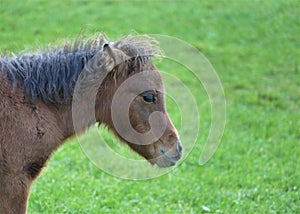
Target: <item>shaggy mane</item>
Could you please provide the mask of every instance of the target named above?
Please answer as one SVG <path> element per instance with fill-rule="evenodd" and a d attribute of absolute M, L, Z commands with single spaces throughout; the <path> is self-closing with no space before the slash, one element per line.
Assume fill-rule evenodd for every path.
<path fill-rule="evenodd" d="M 81 38 L 76 40 L 74 43 L 66 42 L 62 47 L 54 48 L 45 51 L 34 53 L 25 53 L 10 57 L 0 56 L 0 76 L 1 76 L 11 81 L 13 88 L 19 87 L 23 89 L 26 97 L 33 101 L 38 100 L 58 104 L 64 104 L 69 103 L 72 99 L 74 88 L 77 80 L 81 72 L 85 67 L 89 61 L 97 53 L 102 50 L 102 46 L 107 43 L 114 48 L 121 50 L 136 61 L 143 64 L 147 63 L 151 57 L 162 55 L 156 41 L 146 36 L 127 36 L 115 42 L 110 42 L 106 40 L 101 35 L 87 40 Z M 131 72 L 127 70 L 123 70 L 125 75 Z M 130 68 L 130 66 L 125 67 Z"/>

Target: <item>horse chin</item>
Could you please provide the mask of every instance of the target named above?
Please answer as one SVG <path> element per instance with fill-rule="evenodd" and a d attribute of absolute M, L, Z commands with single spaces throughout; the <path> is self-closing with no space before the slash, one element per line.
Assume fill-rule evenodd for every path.
<path fill-rule="evenodd" d="M 152 144 L 145 146 L 141 143 L 137 145 L 138 144 L 133 144 L 129 142 L 126 143 L 132 148 L 130 149 L 132 149 L 142 157 L 146 159 L 152 166 L 156 165 L 161 168 L 165 168 L 174 166 L 180 160 L 182 155 L 181 153 L 181 149 L 179 149 L 179 147 L 172 148 L 168 151 L 163 147 L 164 143 L 161 142 L 163 141 L 159 141 Z"/>
<path fill-rule="evenodd" d="M 158 157 L 150 160 L 149 161 L 152 165 L 156 165 L 161 168 L 165 168 L 174 166 L 175 164 L 176 166 L 176 161 L 174 160 L 169 160 L 163 156 L 162 155 Z"/>

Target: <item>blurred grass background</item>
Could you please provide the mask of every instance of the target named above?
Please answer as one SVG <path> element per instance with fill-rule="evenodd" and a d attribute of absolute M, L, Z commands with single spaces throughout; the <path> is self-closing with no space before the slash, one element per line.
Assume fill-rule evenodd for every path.
<path fill-rule="evenodd" d="M 101 32 L 114 40 L 134 31 L 141 34 L 164 34 L 180 38 L 198 48 L 210 61 L 219 75 L 224 87 L 227 103 L 227 126 L 221 144 L 217 152 L 205 166 L 198 166 L 198 159 L 210 125 L 209 108 L 204 96 L 197 100 L 202 118 L 200 136 L 194 149 L 186 160 L 170 174 L 148 181 L 128 181 L 119 179 L 106 174 L 97 169 L 82 152 L 78 143 L 74 140 L 67 143 L 54 155 L 42 175 L 32 188 L 28 213 L 206 213 L 300 213 L 300 122 L 299 117 L 300 95 L 300 56 L 299 52 L 300 18 L 300 3 L 296 0 L 244 1 L 240 0 L 220 1 L 93 1 L 14 1 L 0 0 L 0 49 L 2 54 L 17 53 L 25 49 L 33 50 L 50 44 L 58 44 L 67 39 L 74 39 L 82 32 L 86 36 Z M 178 68 L 167 63 L 160 63 L 159 68 L 166 71 L 173 71 L 178 77 L 183 79 L 196 92 L 202 90 Z M 177 114 L 176 108 L 168 105 L 171 118 L 176 118 Z"/>

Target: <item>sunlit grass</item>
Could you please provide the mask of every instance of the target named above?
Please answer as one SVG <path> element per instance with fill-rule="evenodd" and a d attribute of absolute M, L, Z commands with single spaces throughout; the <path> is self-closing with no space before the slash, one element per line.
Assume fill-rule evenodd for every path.
<path fill-rule="evenodd" d="M 198 88 L 197 82 L 181 67 L 166 61 L 156 63 L 159 69 L 174 74 L 184 82 L 196 96 L 196 100 L 201 116 L 199 137 L 194 149 L 186 160 L 172 172 L 156 179 L 144 181 L 131 181 L 118 179 L 101 171 L 84 155 L 77 140 L 73 138 L 56 152 L 39 179 L 32 187 L 28 213 L 206 213 L 300 213 L 300 122 L 299 117 L 300 95 L 300 44 L 299 1 L 209 1 L 205 2 L 193 1 L 160 2 L 140 1 L 65 1 L 2 1 L 0 3 L 0 53 L 17 52 L 26 49 L 34 50 L 49 43 L 59 43 L 67 38 L 75 39 L 83 30 L 86 35 L 102 32 L 114 40 L 125 35 L 134 30 L 138 33 L 150 33 L 165 34 L 183 39 L 203 52 L 213 65 L 221 79 L 225 90 L 227 105 L 227 123 L 222 142 L 217 152 L 205 166 L 198 166 L 199 157 L 210 127 L 210 105 L 203 88 Z M 122 155 L 137 158 L 130 150 L 122 146 L 104 130 L 100 130 L 102 137 L 106 139 L 110 147 Z M 180 127 L 180 117 L 178 109 L 172 99 L 167 98 L 168 111 L 176 126 Z M 94 128 L 84 136 L 92 141 L 96 139 L 100 131 Z"/>

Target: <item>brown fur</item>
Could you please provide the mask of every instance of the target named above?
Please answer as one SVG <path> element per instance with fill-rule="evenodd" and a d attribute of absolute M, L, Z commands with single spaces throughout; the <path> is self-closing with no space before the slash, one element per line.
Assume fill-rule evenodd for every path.
<path fill-rule="evenodd" d="M 30 187 L 33 181 L 39 174 L 53 152 L 69 138 L 75 133 L 72 118 L 72 104 L 63 104 L 47 103 L 40 100 L 34 102 L 23 94 L 25 93 L 20 86 L 12 91 L 12 83 L 0 74 L 0 213 L 12 214 L 21 213 L 26 213 L 27 203 Z M 96 111 L 96 118 L 99 123 L 107 125 L 119 138 L 130 146 L 135 151 L 147 159 L 153 164 L 157 164 L 162 167 L 172 166 L 181 157 L 181 148 L 176 130 L 169 119 L 167 119 L 167 127 L 163 135 L 157 142 L 147 145 L 139 145 L 128 142 L 117 133 L 111 118 L 111 107 L 112 98 L 119 85 L 131 76 L 143 70 L 152 70 L 152 72 L 159 72 L 150 61 L 143 68 L 138 64 L 133 68 L 131 73 L 127 75 L 120 75 L 124 69 L 125 64 L 114 65 L 114 70 L 108 74 L 99 88 L 95 105 Z M 134 129 L 141 133 L 143 133 L 149 130 L 148 116 L 154 111 L 160 111 L 167 115 L 165 107 L 164 98 L 162 93 L 157 93 L 157 101 L 154 105 L 145 104 L 139 96 L 135 99 L 130 107 L 130 121 Z M 153 85 L 158 87 L 162 84 L 160 76 L 154 80 L 148 79 L 154 82 Z M 168 157 L 175 157 L 171 160 L 162 156 L 162 149 L 167 152 Z M 137 105 L 142 108 L 143 114 L 135 107 Z M 82 131 L 89 127 L 82 127 Z M 124 53 L 120 53 L 124 56 L 129 57 Z M 114 58 L 114 62 L 118 61 Z"/>

